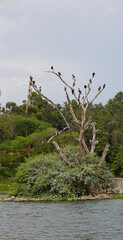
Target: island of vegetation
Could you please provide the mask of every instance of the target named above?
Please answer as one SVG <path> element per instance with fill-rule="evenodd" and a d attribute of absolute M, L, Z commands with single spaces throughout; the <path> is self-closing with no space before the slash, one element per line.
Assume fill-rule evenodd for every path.
<path fill-rule="evenodd" d="M 43 86 L 37 86 L 35 81 L 31 75 L 29 79 L 29 89 L 28 100 L 22 102 L 22 105 L 17 106 L 15 102 L 7 102 L 5 107 L 1 107 L 0 122 L 0 193 L 7 193 L 14 196 L 13 199 L 17 197 L 20 198 L 48 200 L 65 200 L 82 199 L 84 195 L 93 197 L 101 194 L 105 194 L 110 182 L 108 178 L 115 177 L 123 177 L 123 92 L 117 93 L 114 98 L 109 100 L 105 106 L 100 103 L 94 105 L 94 100 L 102 93 L 106 86 L 104 83 L 97 89 L 96 95 L 89 99 L 95 73 L 93 73 L 87 84 L 76 90 L 76 77 L 72 74 L 72 85 L 69 85 L 62 77 L 60 72 L 54 72 L 53 65 L 48 73 L 54 74 L 63 83 L 67 101 L 62 106 L 55 103 L 43 94 Z M 72 93 L 72 100 L 69 98 Z"/>

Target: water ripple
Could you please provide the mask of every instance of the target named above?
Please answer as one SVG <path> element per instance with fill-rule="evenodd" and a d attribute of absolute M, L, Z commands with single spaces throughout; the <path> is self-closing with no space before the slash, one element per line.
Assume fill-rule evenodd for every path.
<path fill-rule="evenodd" d="M 82 201 L 80 202 L 42 202 L 38 203 L 26 202 L 0 202 L 0 240 L 61 240 L 72 240 L 76 239 L 89 240 L 122 240 L 123 232 L 122 224 L 123 220 L 123 200 L 118 199 L 118 200 L 113 199 L 111 200 Z"/>

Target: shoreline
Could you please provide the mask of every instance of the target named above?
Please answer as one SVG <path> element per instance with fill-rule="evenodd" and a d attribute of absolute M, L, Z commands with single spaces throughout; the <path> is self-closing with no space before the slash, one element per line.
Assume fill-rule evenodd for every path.
<path fill-rule="evenodd" d="M 103 194 L 99 194 L 95 196 L 90 195 L 88 196 L 82 196 L 78 198 L 72 199 L 73 198 L 63 199 L 56 199 L 58 198 L 54 199 L 47 198 L 45 199 L 41 198 L 37 198 L 21 197 L 16 197 L 12 196 L 10 197 L 6 197 L 1 195 L 0 198 L 0 202 L 41 202 L 45 201 L 43 202 L 50 201 L 78 201 L 93 200 L 111 199 L 116 199 L 116 197 L 111 196 L 113 195 Z M 117 198 L 118 200 L 118 197 Z"/>

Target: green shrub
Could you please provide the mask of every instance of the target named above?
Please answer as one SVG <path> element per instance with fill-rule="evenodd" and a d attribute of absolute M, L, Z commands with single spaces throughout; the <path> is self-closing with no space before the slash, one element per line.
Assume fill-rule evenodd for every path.
<path fill-rule="evenodd" d="M 97 162 L 99 161 L 98 157 L 94 155 L 86 156 L 86 167 L 79 166 L 77 167 L 71 168 L 60 158 L 58 154 L 48 154 L 46 155 L 40 155 L 24 163 L 19 166 L 16 176 L 16 180 L 18 184 L 16 194 L 17 196 L 38 197 L 44 197 L 53 198 L 57 196 L 57 198 L 62 198 L 62 199 L 78 197 L 84 194 L 94 194 L 96 190 L 106 189 L 108 186 L 108 180 L 111 175 L 109 171 L 104 164 L 101 168 L 97 166 Z M 75 153 L 77 152 L 76 146 L 68 146 L 63 149 L 64 152 L 71 162 L 73 161 Z"/>
<path fill-rule="evenodd" d="M 9 177 L 10 175 L 10 174 L 7 167 L 0 167 L 0 176 L 5 177 Z"/>

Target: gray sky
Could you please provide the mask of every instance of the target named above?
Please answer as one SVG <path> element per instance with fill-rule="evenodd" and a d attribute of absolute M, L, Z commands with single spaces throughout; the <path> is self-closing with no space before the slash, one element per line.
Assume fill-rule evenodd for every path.
<path fill-rule="evenodd" d="M 63 84 L 54 76 L 43 71 L 50 70 L 50 65 L 53 65 L 55 70 L 61 72 L 63 77 L 67 82 L 72 84 L 71 73 L 75 74 L 77 81 L 77 88 L 80 87 L 83 91 L 83 85 L 87 84 L 92 72 L 96 72 L 92 87 L 92 93 L 95 94 L 99 85 L 106 83 L 106 88 L 94 103 L 102 102 L 104 104 L 118 92 L 123 90 L 123 43 L 123 0 L 37 0 L 0 0 L 0 88 L 2 92 L 1 100 L 2 106 L 8 101 L 13 101 L 20 105 L 23 100 L 27 98 L 28 81 L 30 74 L 34 77 L 37 84 L 42 86 L 42 92 L 52 99 L 56 103 L 63 103 L 66 99 Z"/>

